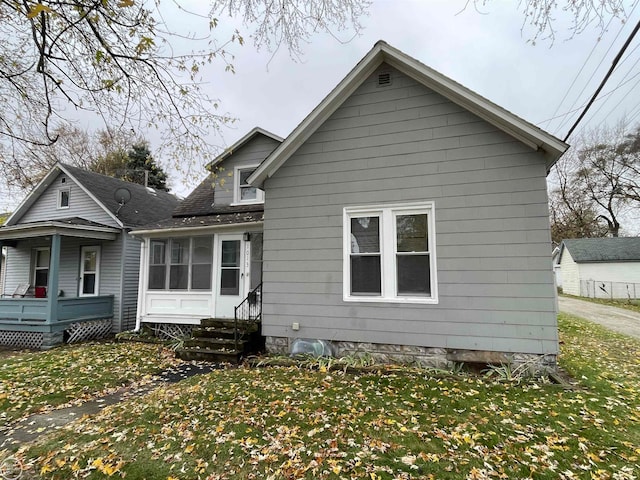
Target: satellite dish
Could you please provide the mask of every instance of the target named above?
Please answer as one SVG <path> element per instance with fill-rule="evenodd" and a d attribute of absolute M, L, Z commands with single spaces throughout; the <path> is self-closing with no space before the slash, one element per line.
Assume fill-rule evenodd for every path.
<path fill-rule="evenodd" d="M 114 199 L 118 202 L 120 206 L 122 206 L 128 202 L 131 198 L 131 194 L 129 190 L 126 188 L 122 187 L 117 189 L 114 194 Z"/>
<path fill-rule="evenodd" d="M 115 213 L 116 217 L 117 216 L 122 207 L 131 199 L 131 193 L 127 188 L 121 187 L 116 190 L 114 194 L 114 198 L 119 205 Z"/>

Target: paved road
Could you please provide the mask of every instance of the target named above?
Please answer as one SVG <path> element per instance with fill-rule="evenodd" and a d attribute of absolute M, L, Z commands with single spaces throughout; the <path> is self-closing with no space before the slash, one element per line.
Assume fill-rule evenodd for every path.
<path fill-rule="evenodd" d="M 640 338 L 640 313 L 615 307 L 608 306 L 586 301 L 561 296 L 558 298 L 560 311 L 578 316 L 599 324 L 617 332 Z"/>

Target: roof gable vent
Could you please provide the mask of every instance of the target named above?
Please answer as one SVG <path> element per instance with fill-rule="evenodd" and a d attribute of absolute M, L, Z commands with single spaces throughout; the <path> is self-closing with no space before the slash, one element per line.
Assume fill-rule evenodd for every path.
<path fill-rule="evenodd" d="M 377 85 L 380 87 L 391 85 L 392 81 L 391 73 L 389 72 L 381 72 L 378 74 L 378 78 Z"/>

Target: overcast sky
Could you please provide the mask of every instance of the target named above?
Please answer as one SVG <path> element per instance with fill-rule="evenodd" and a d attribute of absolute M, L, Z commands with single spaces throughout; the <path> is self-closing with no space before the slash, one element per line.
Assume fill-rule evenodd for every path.
<path fill-rule="evenodd" d="M 517 8 L 517 2 L 491 1 L 480 14 L 471 6 L 464 9 L 465 0 L 443 1 L 379 0 L 373 2 L 369 16 L 362 19 L 363 30 L 359 36 L 344 45 L 328 34 L 315 34 L 305 49 L 303 62 L 294 62 L 285 51 L 278 52 L 270 62 L 270 52 L 255 52 L 250 43 L 236 50 L 235 75 L 219 73 L 211 83 L 211 93 L 221 99 L 225 109 L 240 119 L 233 130 L 224 136 L 229 143 L 241 136 L 247 130 L 257 125 L 285 137 L 324 97 L 373 46 L 376 41 L 381 39 L 509 110 L 561 137 L 565 135 L 578 112 L 564 122 L 560 119 L 549 124 L 542 122 L 553 116 L 581 107 L 592 94 L 640 16 L 635 9 L 626 25 L 615 19 L 598 43 L 600 32 L 596 27 L 568 41 L 568 19 L 558 14 L 558 37 L 554 43 L 542 41 L 535 45 L 527 41 L 535 33 L 529 26 L 522 29 L 523 15 Z M 623 95 L 610 95 L 594 122 L 601 122 L 606 117 L 619 117 L 626 111 L 639 110 L 640 92 L 630 93 L 636 84 L 634 79 L 616 92 L 629 96 L 611 112 Z M 629 49 L 631 53 L 602 93 L 615 88 L 630 68 L 632 73 L 625 80 L 640 72 L 636 63 L 640 57 L 640 52 L 633 50 L 638 40 Z M 596 48 L 561 108 L 556 109 L 595 45 Z M 350 33 L 338 33 L 338 38 L 349 39 Z M 586 84 L 585 88 L 577 103 L 572 103 Z M 601 103 L 593 107 L 594 113 Z"/>
<path fill-rule="evenodd" d="M 318 33 L 311 37 L 301 60 L 293 61 L 285 49 L 274 54 L 265 50 L 257 51 L 248 37 L 244 46 L 233 45 L 235 74 L 225 72 L 222 64 L 213 64 L 206 71 L 206 89 L 209 95 L 221 101 L 220 111 L 229 113 L 239 120 L 220 137 L 211 135 L 210 142 L 222 146 L 231 145 L 253 127 L 258 126 L 284 137 L 307 115 L 379 40 L 383 40 L 501 106 L 563 139 L 578 113 L 546 123 L 549 118 L 583 106 L 595 90 L 622 45 L 640 18 L 640 8 L 635 9 L 637 2 L 629 2 L 630 19 L 626 24 L 614 18 L 599 42 L 600 30 L 596 27 L 568 40 L 570 19 L 556 14 L 558 35 L 554 43 L 542 41 L 535 45 L 527 42 L 535 33 L 532 28 L 523 24 L 524 14 L 518 10 L 518 2 L 492 0 L 478 12 L 471 5 L 465 9 L 466 0 L 374 0 L 368 16 L 361 18 L 363 30 L 352 40 L 353 32 Z M 640 120 L 640 65 L 639 37 L 632 44 L 620 67 L 602 92 L 616 91 L 594 106 L 583 127 L 605 122 L 613 123 L 623 115 Z M 246 34 L 248 30 L 239 23 L 221 16 L 216 35 L 223 37 L 237 27 Z M 185 187 L 175 176 L 172 181 L 173 189 L 184 196 L 193 185 Z M 195 33 L 207 27 L 189 18 L 190 26 Z M 149 133 L 147 137 L 154 147 L 153 134 Z M 582 67 L 582 72 L 571 86 Z M 203 4 L 193 0 L 193 5 Z"/>

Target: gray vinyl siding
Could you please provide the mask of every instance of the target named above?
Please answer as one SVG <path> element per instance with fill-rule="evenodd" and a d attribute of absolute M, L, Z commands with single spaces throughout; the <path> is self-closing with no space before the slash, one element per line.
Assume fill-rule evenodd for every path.
<path fill-rule="evenodd" d="M 127 233 L 118 235 L 115 241 L 103 241 L 63 236 L 61 240 L 59 282 L 59 289 L 65 297 L 77 297 L 79 293 L 81 250 L 83 246 L 100 246 L 100 264 L 99 295 L 114 295 L 114 309 L 113 328 L 116 332 L 122 330 L 121 312 L 125 315 L 127 306 L 131 307 L 131 318 L 135 324 L 135 312 L 137 297 L 137 286 L 139 263 L 139 243 L 132 239 L 127 239 L 127 249 L 123 256 L 122 249 L 123 236 Z M 12 294 L 18 284 L 32 281 L 31 274 L 33 249 L 39 247 L 49 247 L 50 243 L 41 239 L 21 240 L 15 248 L 11 247 L 7 249 L 6 275 L 5 294 Z M 123 290 L 120 282 L 123 258 L 126 260 L 125 298 L 121 297 Z"/>
<path fill-rule="evenodd" d="M 279 144 L 279 142 L 267 136 L 260 134 L 255 137 L 235 152 L 219 166 L 223 169 L 217 171 L 218 177 L 216 183 L 214 200 L 216 205 L 229 205 L 233 203 L 234 199 L 234 172 L 236 167 L 251 166 L 256 166 L 262 162 Z M 220 185 L 221 179 L 224 179 L 224 184 Z"/>
<path fill-rule="evenodd" d="M 538 153 L 448 100 L 387 66 L 394 73 L 392 86 L 378 88 L 373 74 L 305 143 L 265 184 L 263 334 L 268 336 L 299 337 L 465 349 L 536 353 L 557 353 L 557 335 L 547 202 L 545 159 Z M 342 216 L 344 207 L 433 200 L 435 204 L 437 275 L 440 302 L 436 305 L 350 302 L 343 302 L 343 233 Z M 298 333 L 290 329 L 292 322 L 301 323 Z"/>
<path fill-rule="evenodd" d="M 38 198 L 35 202 L 21 218 L 16 218 L 13 223 L 24 223 L 75 217 L 87 219 L 102 224 L 115 227 L 119 226 L 116 221 L 69 177 L 61 172 L 56 178 L 45 190 Z M 68 188 L 70 192 L 69 201 L 69 208 L 58 208 L 58 200 L 59 190 Z M 63 177 L 67 178 L 65 184 L 60 183 Z"/>
<path fill-rule="evenodd" d="M 21 283 L 26 283 L 30 282 L 31 254 L 31 247 L 27 248 L 21 248 L 7 247 L 6 255 L 5 276 L 5 281 L 3 294 L 8 295 L 12 295 L 16 288 Z M 20 242 L 21 246 L 27 242 Z M 36 246 L 31 241 L 30 244 Z"/>
<path fill-rule="evenodd" d="M 124 244 L 124 253 L 122 257 L 124 259 L 123 270 L 122 300 L 121 305 L 122 318 L 121 321 L 121 331 L 130 330 L 135 329 L 140 262 L 140 248 L 141 242 L 137 239 L 126 234 L 123 238 Z"/>

